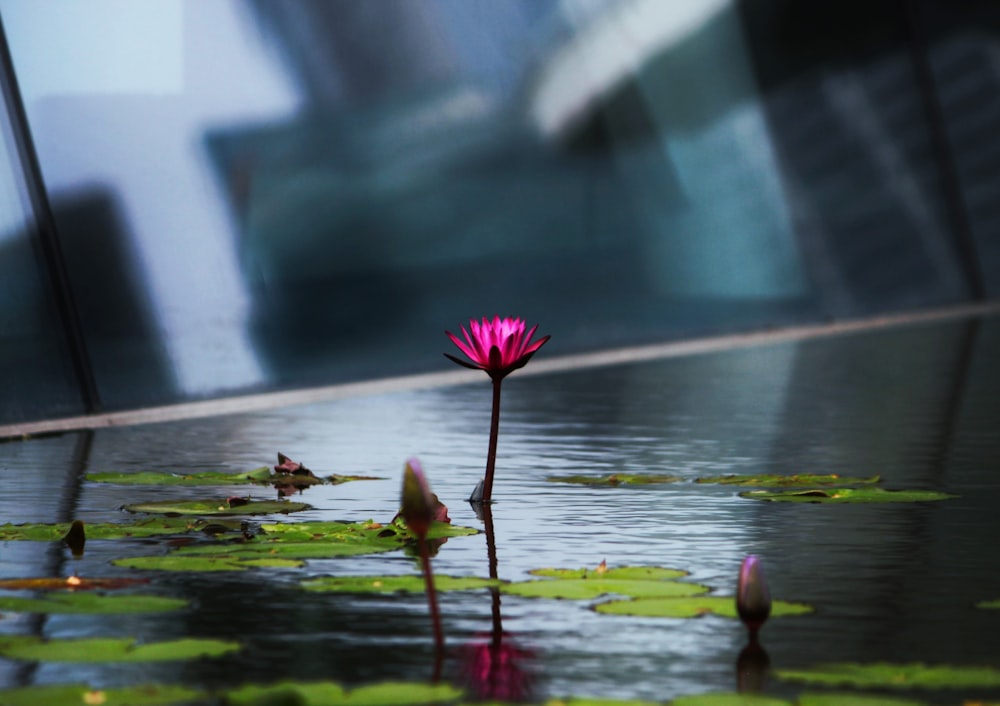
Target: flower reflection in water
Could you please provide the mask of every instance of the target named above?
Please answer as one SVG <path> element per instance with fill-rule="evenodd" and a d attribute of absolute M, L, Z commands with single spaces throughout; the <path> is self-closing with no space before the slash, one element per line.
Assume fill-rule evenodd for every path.
<path fill-rule="evenodd" d="M 532 698 L 534 690 L 534 676 L 528 665 L 535 657 L 534 652 L 520 647 L 512 642 L 510 634 L 502 629 L 501 598 L 498 588 L 491 588 L 492 631 L 480 642 L 476 642 L 463 646 L 459 655 L 461 663 L 461 679 L 470 696 L 478 700 L 497 700 L 509 702 L 525 702 Z M 496 548 L 491 506 L 486 504 L 476 507 L 483 521 L 487 540 L 490 579 L 498 577 Z"/>
<path fill-rule="evenodd" d="M 757 634 L 752 634 L 750 639 L 740 652 L 736 662 L 737 684 L 738 691 L 742 693 L 757 693 L 763 691 L 766 686 L 768 674 L 770 670 L 770 656 L 758 639 Z"/>
<path fill-rule="evenodd" d="M 533 675 L 525 668 L 524 663 L 532 659 L 533 653 L 503 640 L 507 636 L 501 632 L 493 634 L 492 639 L 486 642 L 464 646 L 462 652 L 463 682 L 470 695 L 480 700 L 496 700 L 514 702 L 522 702 L 530 699 L 533 692 Z"/>

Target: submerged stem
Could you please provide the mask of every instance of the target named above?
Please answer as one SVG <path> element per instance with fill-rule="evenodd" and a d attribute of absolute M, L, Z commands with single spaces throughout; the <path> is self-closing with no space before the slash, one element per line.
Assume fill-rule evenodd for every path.
<path fill-rule="evenodd" d="M 485 503 L 490 502 L 495 468 L 496 454 L 498 439 L 500 407 L 500 400 L 502 377 L 494 377 L 493 382 L 493 396 L 489 446 L 483 492 L 481 501 Z"/>
<path fill-rule="evenodd" d="M 418 540 L 420 556 L 425 580 L 426 591 L 428 596 L 428 602 L 431 615 L 434 634 L 435 646 L 439 655 L 443 652 L 444 642 L 433 577 L 430 561 L 429 550 L 425 539 L 421 536 Z"/>

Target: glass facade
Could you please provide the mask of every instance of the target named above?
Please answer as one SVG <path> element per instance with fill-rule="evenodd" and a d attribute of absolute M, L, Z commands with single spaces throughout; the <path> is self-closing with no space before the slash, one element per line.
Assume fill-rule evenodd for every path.
<path fill-rule="evenodd" d="M 441 369 L 444 332 L 480 315 L 521 315 L 554 337 L 549 350 L 560 353 L 955 304 L 998 294 L 1000 271 L 991 122 L 996 114 L 997 13 L 982 3 L 705 0 L 671 3 L 654 0 L 291 0 L 61 0 L 0 0 L 0 10 L 92 371 L 104 408 L 119 409 L 244 391 L 293 387 Z M 4 398 L 0 422 L 61 413 L 57 405 L 24 406 L 49 373 Z M 35 284 L 6 279 L 2 316 L 12 316 Z M 25 270 L 5 247 L 0 269 L 38 271 L 36 260 Z M 12 350 L 17 328 L 4 325 L 0 346 Z"/>
<path fill-rule="evenodd" d="M 59 296 L 52 271 L 47 265 L 41 231 L 43 226 L 31 194 L 31 166 L 27 163 L 17 106 L 17 90 L 4 64 L 0 62 L 0 175 L 0 421 L 16 421 L 48 416 L 82 414 L 86 409 L 86 400 L 67 332 L 65 312 L 60 313 Z M 4 46 L 0 43 L 0 59 L 5 58 Z"/>

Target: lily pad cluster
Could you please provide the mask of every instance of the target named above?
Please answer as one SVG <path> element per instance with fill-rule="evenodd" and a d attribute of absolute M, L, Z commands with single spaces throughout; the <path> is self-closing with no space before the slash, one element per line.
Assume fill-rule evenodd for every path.
<path fill-rule="evenodd" d="M 696 478 L 694 483 L 756 488 L 739 493 L 740 497 L 758 500 L 786 502 L 823 503 L 866 503 L 923 502 L 950 499 L 958 496 L 942 492 L 923 490 L 889 490 L 876 486 L 883 479 L 878 475 L 864 477 L 842 476 L 835 474 L 775 474 L 741 475 L 730 474 Z M 640 486 L 683 482 L 680 476 L 657 474 L 614 474 L 597 476 L 583 475 L 549 476 L 548 481 L 581 485 L 614 487 L 623 486 Z"/>
<path fill-rule="evenodd" d="M 114 560 L 113 565 L 133 568 L 175 571 L 237 571 L 252 568 L 292 568 L 302 566 L 305 560 L 336 558 L 393 551 L 404 547 L 413 540 L 412 534 L 402 523 L 394 522 L 388 524 L 367 521 L 355 523 L 338 522 L 265 523 L 252 535 L 212 542 L 202 542 L 179 547 L 164 555 L 131 557 Z M 431 540 L 475 534 L 478 530 L 435 521 L 428 535 Z"/>
<path fill-rule="evenodd" d="M 0 657 L 15 660 L 78 663 L 97 662 L 106 663 L 145 662 L 194 659 L 201 657 L 217 657 L 240 649 L 239 643 L 233 641 L 192 638 L 141 644 L 133 638 L 93 638 L 44 640 L 34 635 L 1 635 L 0 640 Z"/>
<path fill-rule="evenodd" d="M 352 474 L 343 475 L 334 473 L 324 476 L 318 476 L 302 464 L 291 459 L 282 453 L 278 453 L 278 464 L 273 467 L 264 466 L 246 472 L 236 473 L 217 471 L 178 473 L 145 471 L 135 472 L 101 472 L 89 473 L 84 477 L 91 482 L 131 485 L 196 486 L 213 486 L 251 484 L 266 485 L 286 485 L 291 484 L 301 488 L 321 484 L 339 484 L 351 481 L 370 480 L 383 480 L 375 476 Z"/>
<path fill-rule="evenodd" d="M 889 697 L 879 694 L 859 694 L 846 692 L 836 693 L 805 693 L 798 696 L 794 701 L 758 694 L 736 693 L 713 693 L 685 696 L 669 702 L 669 706 L 925 706 L 925 702 L 905 698 Z"/>
<path fill-rule="evenodd" d="M 805 683 L 816 686 L 845 686 L 862 688 L 925 689 L 967 689 L 1000 687 L 1000 668 L 989 666 L 930 665 L 922 663 L 876 663 L 870 664 L 848 663 L 835 663 L 802 670 L 776 670 L 775 675 L 782 680 Z"/>
<path fill-rule="evenodd" d="M 679 580 L 690 575 L 685 571 L 666 567 L 626 566 L 608 569 L 603 563 L 595 569 L 566 569 L 544 568 L 528 572 L 541 578 L 515 582 L 508 582 L 470 577 L 438 576 L 435 584 L 439 591 L 469 590 L 496 587 L 504 594 L 523 597 L 587 601 L 616 596 L 625 598 L 598 603 L 593 607 L 597 612 L 615 615 L 635 615 L 677 618 L 692 618 L 710 614 L 732 618 L 737 617 L 734 597 L 705 595 L 712 590 L 708 586 Z M 306 590 L 349 593 L 367 593 L 422 592 L 423 584 L 418 576 L 348 576 L 311 578 L 301 583 Z M 814 608 L 804 604 L 775 601 L 771 613 L 777 617 L 810 613 Z"/>
<path fill-rule="evenodd" d="M 421 706 L 425 705 L 456 706 L 467 703 L 461 690 L 446 684 L 387 682 L 348 689 L 335 682 L 296 682 L 286 681 L 273 684 L 248 684 L 233 689 L 202 693 L 185 687 L 157 685 L 96 689 L 80 684 L 35 686 L 0 691 L 0 697 L 5 706 L 78 706 L 90 704 L 104 706 L 129 706 L 139 703 L 151 706 L 197 703 L 224 703 L 234 706 L 273 706 L 277 704 L 295 704 L 299 706 Z M 884 695 L 847 692 L 806 692 L 791 700 L 753 693 L 716 692 L 683 696 L 667 702 L 579 697 L 553 698 L 540 702 L 540 706 L 926 706 L 924 701 Z M 507 702 L 494 701 L 498 706 Z"/>
<path fill-rule="evenodd" d="M 230 532 L 237 533 L 241 531 L 243 524 L 238 521 L 211 521 L 196 517 L 184 518 L 177 517 L 145 518 L 125 523 L 86 523 L 86 535 L 88 539 L 107 540 L 142 538 L 170 535 L 195 534 L 203 533 L 207 535 Z M 27 523 L 0 525 L 0 541 L 61 541 L 72 527 L 70 523 Z"/>
<path fill-rule="evenodd" d="M 625 597 L 595 604 L 594 610 L 602 614 L 674 618 L 695 618 L 710 614 L 735 619 L 737 615 L 734 597 L 707 595 L 711 590 L 709 586 L 678 580 L 690 575 L 683 570 L 657 567 L 628 566 L 608 569 L 603 562 L 596 570 L 540 569 L 529 573 L 545 578 L 508 584 L 501 587 L 501 592 L 523 596 L 585 600 L 615 595 Z M 807 614 L 815 610 L 807 604 L 774 601 L 771 614 L 775 617 Z"/>
<path fill-rule="evenodd" d="M 93 689 L 84 684 L 49 685 L 0 690 L 0 702 L 7 706 L 133 706 L 137 704 L 156 706 L 197 703 L 223 703 L 233 706 L 273 706 L 277 704 L 295 704 L 299 706 L 334 706 L 340 704 L 352 706 L 421 706 L 425 704 L 456 704 L 463 694 L 460 690 L 445 684 L 390 682 L 348 689 L 334 682 L 287 682 L 271 684 L 246 684 L 233 689 L 210 692 L 198 691 L 189 688 L 154 684 L 121 688 Z"/>
<path fill-rule="evenodd" d="M 700 477 L 695 479 L 694 483 L 752 487 L 795 487 L 875 484 L 881 481 L 880 476 L 861 477 L 841 476 L 837 474 L 794 474 L 788 475 L 770 474 L 742 475 L 729 474 L 725 475 Z M 584 475 L 550 476 L 546 479 L 553 482 L 600 486 L 641 485 L 649 485 L 684 482 L 684 478 L 676 475 L 658 474 L 628 474 L 614 473 L 600 476 Z"/>
<path fill-rule="evenodd" d="M 54 614 L 115 614 L 159 612 L 177 610 L 187 606 L 187 601 L 175 598 L 149 595 L 104 595 L 96 593 L 75 591 L 55 594 L 41 598 L 34 598 L 15 596 L 0 596 L 0 611 Z"/>

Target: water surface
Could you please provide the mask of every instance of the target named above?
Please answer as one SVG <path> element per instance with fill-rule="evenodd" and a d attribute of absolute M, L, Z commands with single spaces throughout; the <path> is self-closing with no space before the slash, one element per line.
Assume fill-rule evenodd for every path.
<path fill-rule="evenodd" d="M 1000 379 L 994 363 L 1000 350 L 999 322 L 989 318 L 905 327 L 839 337 L 757 346 L 695 356 L 509 379 L 505 384 L 493 509 L 500 579 L 521 580 L 538 567 L 656 565 L 683 568 L 721 595 L 732 595 L 739 562 L 747 553 L 761 554 L 776 598 L 811 603 L 813 615 L 771 620 L 761 635 L 773 667 L 790 668 L 844 660 L 1000 664 L 1000 611 L 976 610 L 974 602 L 1000 597 L 1000 492 L 995 478 L 1000 451 Z M 0 507 L 3 522 L 127 520 L 118 508 L 126 502 L 201 494 L 201 489 L 122 487 L 80 481 L 85 471 L 242 471 L 272 463 L 279 450 L 322 473 L 364 473 L 386 479 L 312 488 L 301 496 L 315 509 L 279 520 L 390 520 L 397 510 L 402 463 L 417 455 L 455 524 L 483 527 L 465 500 L 483 472 L 489 419 L 490 385 L 484 375 L 481 384 L 403 392 L 217 418 L 106 429 L 0 444 L 0 468 L 8 485 Z M 97 687 L 152 679 L 210 687 L 283 678 L 339 680 L 350 685 L 390 679 L 428 680 L 434 668 L 433 644 L 424 596 L 353 596 L 304 593 L 297 582 L 309 575 L 417 573 L 416 563 L 403 553 L 311 562 L 303 569 L 221 574 L 152 574 L 162 591 L 192 599 L 189 610 L 139 617 L 3 616 L 0 631 L 62 636 L 136 635 L 147 641 L 182 636 L 239 636 L 244 651 L 221 660 L 137 667 L 29 665 L 0 661 L 0 686 L 85 680 Z M 680 620 L 603 616 L 590 610 L 590 602 L 502 598 L 502 618 L 509 640 L 530 651 L 535 697 L 582 695 L 668 700 L 683 694 L 736 689 L 736 660 L 747 636 L 738 622 L 716 617 Z M 735 489 L 692 483 L 702 475 L 765 473 L 881 474 L 887 487 L 941 490 L 961 496 L 945 502 L 886 506 L 780 505 L 741 499 Z M 84 558 L 72 559 L 58 546 L 8 542 L 0 546 L 0 576 L 134 574 L 108 565 L 114 557 L 164 551 L 161 541 L 90 542 Z M 488 591 L 441 595 L 448 649 L 444 677 L 458 678 L 460 646 L 483 640 L 493 625 Z M 449 539 L 433 562 L 438 573 L 487 576 L 485 536 Z M 552 474 L 675 473 L 686 482 L 640 488 L 593 488 L 550 482 Z M 793 696 L 799 688 L 770 679 L 768 691 Z M 955 702 L 959 693 L 918 696 Z M 253 488 L 254 497 L 272 497 L 270 488 Z"/>

